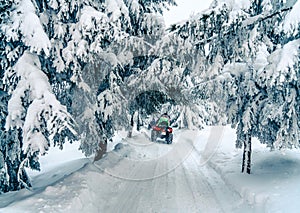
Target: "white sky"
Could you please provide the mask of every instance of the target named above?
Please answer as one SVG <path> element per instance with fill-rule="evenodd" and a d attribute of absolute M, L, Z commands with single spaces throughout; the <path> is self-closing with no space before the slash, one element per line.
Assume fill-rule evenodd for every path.
<path fill-rule="evenodd" d="M 172 7 L 171 7 L 169 11 L 165 11 L 164 14 L 164 15 L 166 26 L 168 26 L 171 24 L 176 23 L 189 18 L 191 14 L 194 14 L 202 11 L 209 8 L 210 5 L 213 0 L 175 0 L 178 6 Z"/>

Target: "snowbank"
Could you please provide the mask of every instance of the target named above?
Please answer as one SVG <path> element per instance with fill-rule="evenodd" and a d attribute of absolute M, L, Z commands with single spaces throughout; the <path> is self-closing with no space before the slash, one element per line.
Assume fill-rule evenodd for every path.
<path fill-rule="evenodd" d="M 235 135 L 235 131 L 229 127 L 225 127 L 224 135 L 215 154 L 209 162 L 209 165 L 215 169 L 220 174 L 222 178 L 232 189 L 236 190 L 245 201 L 252 205 L 260 206 L 262 212 L 298 212 L 300 207 L 300 180 L 300 152 L 297 150 L 271 151 L 254 139 L 253 141 L 252 164 L 252 174 L 250 175 L 241 173 L 242 154 L 242 150 L 238 150 L 234 148 Z"/>
<path fill-rule="evenodd" d="M 271 152 L 253 139 L 253 163 L 251 175 L 241 173 L 242 150 L 234 149 L 235 131 L 227 126 L 225 127 L 207 127 L 201 131 L 179 130 L 175 132 L 174 143 L 170 145 L 161 142 L 153 143 L 148 140 L 149 132 L 135 133 L 131 139 L 126 138 L 123 133 L 116 137 L 117 148 L 110 147 L 110 152 L 101 160 L 93 164 L 91 159 L 83 158 L 74 146 L 67 147 L 63 152 L 53 149 L 49 155 L 41 159 L 42 173 L 31 174 L 34 187 L 30 190 L 23 190 L 0 195 L 0 212 L 10 213 L 39 212 L 88 212 L 92 213 L 103 212 L 235 212 L 298 212 L 300 193 L 300 154 L 299 150 L 277 151 Z"/>

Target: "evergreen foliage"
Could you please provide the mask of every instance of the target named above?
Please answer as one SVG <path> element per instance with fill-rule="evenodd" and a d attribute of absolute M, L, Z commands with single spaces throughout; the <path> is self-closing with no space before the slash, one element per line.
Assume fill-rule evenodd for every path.
<path fill-rule="evenodd" d="M 1 1 L 1 80 L 1 146 L 0 165 L 2 186 L 0 192 L 15 190 L 31 185 L 23 168 L 39 169 L 38 156 L 46 153 L 51 144 L 56 145 L 62 148 L 65 141 L 81 140 L 81 149 L 87 156 L 95 153 L 99 147 L 99 143 L 112 137 L 115 129 L 128 125 L 127 107 L 125 98 L 121 89 L 124 78 L 129 76 L 133 59 L 146 56 L 146 52 L 164 32 L 164 23 L 161 15 L 163 8 L 176 3 L 171 0 L 149 1 L 117 1 L 113 0 L 99 1 L 70 1 L 66 0 L 50 1 L 36 1 L 26 0 L 10 1 Z M 88 69 L 95 66 L 98 70 Z M 105 85 L 101 90 L 98 85 Z"/>
<path fill-rule="evenodd" d="M 0 193 L 31 186 L 24 167 L 39 170 L 39 155 L 46 154 L 51 145 L 62 147 L 65 142 L 80 140 L 81 144 L 80 148 L 88 157 L 100 149 L 99 143 L 107 143 L 119 129 L 131 130 L 136 120 L 138 127 L 158 113 L 167 112 L 171 115 L 173 124 L 181 128 L 201 128 L 205 125 L 212 125 L 229 123 L 236 128 L 237 137 L 236 146 L 240 148 L 244 147 L 243 171 L 251 173 L 251 138 L 256 137 L 263 143 L 272 148 L 299 148 L 300 136 L 299 59 L 300 39 L 299 33 L 300 19 L 299 13 L 300 1 L 292 0 L 283 1 L 279 0 L 214 0 L 209 9 L 192 17 L 184 23 L 173 25 L 167 33 L 162 15 L 163 9 L 176 3 L 172 0 L 125 0 L 81 1 L 59 0 L 43 1 L 21 0 L 0 0 L 0 71 L 0 125 Z"/>
<path fill-rule="evenodd" d="M 236 127 L 237 133 L 236 147 L 244 147 L 243 171 L 250 173 L 251 159 L 251 137 L 255 137 L 272 148 L 286 148 L 299 147 L 299 105 L 298 98 L 299 85 L 297 84 L 299 73 L 298 61 L 299 55 L 299 43 L 298 36 L 299 18 L 295 11 L 299 6 L 299 1 L 247 1 L 233 2 L 215 0 L 209 10 L 197 16 L 180 26 L 173 27 L 174 33 L 177 40 L 181 40 L 189 54 L 199 59 L 188 58 L 189 64 L 194 65 L 201 60 L 201 65 L 196 68 L 191 76 L 195 85 L 194 92 L 202 95 L 204 90 L 211 101 L 221 102 L 220 106 L 225 106 L 225 111 L 229 123 Z M 177 48 L 172 52 L 178 52 Z"/>

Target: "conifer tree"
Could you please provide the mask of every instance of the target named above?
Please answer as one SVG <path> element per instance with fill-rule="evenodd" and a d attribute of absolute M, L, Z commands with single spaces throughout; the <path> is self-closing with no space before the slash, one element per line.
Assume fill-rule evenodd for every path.
<path fill-rule="evenodd" d="M 51 144 L 62 147 L 66 140 L 73 141 L 80 138 L 82 142 L 81 148 L 86 155 L 94 153 L 98 148 L 99 139 L 112 137 L 114 129 L 118 128 L 122 123 L 118 118 L 118 113 L 114 116 L 110 113 L 115 112 L 121 101 L 118 97 L 122 97 L 119 88 L 126 74 L 124 67 L 129 65 L 135 56 L 145 55 L 146 50 L 164 31 L 162 25 L 163 21 L 160 14 L 163 8 L 170 4 L 174 4 L 173 0 L 165 1 L 117 1 L 113 0 L 99 1 L 71 1 L 67 0 L 47 1 L 36 1 L 26 0 L 10 1 L 1 1 L 1 80 L 1 107 L 1 136 L 1 153 L 0 162 L 2 191 L 16 190 L 20 188 L 30 186 L 24 167 L 39 169 L 38 155 L 45 154 Z M 94 65 L 96 61 L 102 61 L 98 64 L 109 63 L 111 67 L 102 67 L 94 73 L 89 71 L 88 67 Z M 109 79 L 107 88 L 99 92 L 98 87 L 105 78 Z M 83 104 L 78 102 L 79 96 L 83 97 L 87 102 Z M 125 106 L 118 112 L 126 117 Z M 102 73 L 104 78 L 92 79 Z M 112 126 L 109 133 L 107 126 Z"/>
<path fill-rule="evenodd" d="M 290 147 L 297 147 L 299 143 L 298 101 L 297 84 L 295 80 L 297 79 L 299 50 L 298 37 L 298 28 L 299 18 L 295 11 L 299 8 L 299 3 L 294 1 L 283 2 L 279 1 L 220 1 L 216 0 L 212 4 L 210 9 L 192 18 L 186 23 L 173 26 L 173 35 L 176 39 L 170 40 L 180 44 L 176 49 L 168 48 L 177 57 L 185 62 L 183 55 L 190 53 L 191 57 L 187 59 L 189 65 L 194 65 L 191 74 L 191 80 L 194 84 L 194 92 L 202 95 L 204 90 L 211 101 L 218 102 L 224 107 L 229 123 L 236 127 L 237 133 L 236 147 L 244 147 L 242 171 L 250 173 L 251 169 L 251 140 L 253 136 L 258 137 L 260 141 L 271 147 L 283 148 Z M 184 54 L 179 53 L 185 48 Z M 197 61 L 192 57 L 198 56 Z"/>

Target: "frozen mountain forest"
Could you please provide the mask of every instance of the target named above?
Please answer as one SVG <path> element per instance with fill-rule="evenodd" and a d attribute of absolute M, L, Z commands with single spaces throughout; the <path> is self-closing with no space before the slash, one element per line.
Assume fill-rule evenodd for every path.
<path fill-rule="evenodd" d="M 191 15 L 189 19 L 166 27 L 163 15 L 164 11 L 172 6 L 176 6 L 176 0 L 46 0 L 0 0 L 0 77 L 0 194 L 8 194 L 13 191 L 28 190 L 33 186 L 28 170 L 40 170 L 40 159 L 56 147 L 63 150 L 65 146 L 80 144 L 79 149 L 86 157 L 109 158 L 105 153 L 116 137 L 122 131 L 130 141 L 134 137 L 142 137 L 136 132 L 143 132 L 151 120 L 166 112 L 170 115 L 172 127 L 184 134 L 205 129 L 212 126 L 231 126 L 235 131 L 235 147 L 243 150 L 239 168 L 242 173 L 251 174 L 255 152 L 252 156 L 253 141 L 258 141 L 261 147 L 267 147 L 270 151 L 300 148 L 300 0 L 213 0 L 209 8 L 201 12 Z M 181 149 L 190 145 L 187 141 Z"/>

